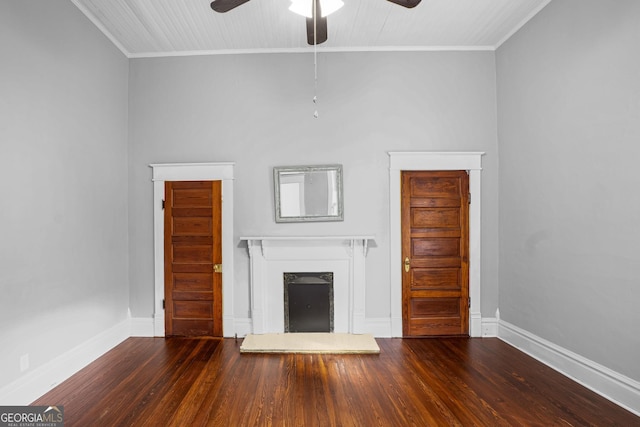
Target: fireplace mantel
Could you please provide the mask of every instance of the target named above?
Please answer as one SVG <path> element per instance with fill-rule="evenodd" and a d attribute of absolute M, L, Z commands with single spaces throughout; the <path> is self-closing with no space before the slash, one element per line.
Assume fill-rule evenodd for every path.
<path fill-rule="evenodd" d="M 350 235 L 348 236 L 257 236 L 241 237 L 240 240 L 247 241 L 250 260 L 251 306 L 252 332 L 256 334 L 284 332 L 284 296 L 283 273 L 288 272 L 311 272 L 330 271 L 334 273 L 334 333 L 363 333 L 365 316 L 365 261 L 370 241 L 376 240 L 372 235 Z"/>
<path fill-rule="evenodd" d="M 368 247 L 368 242 L 376 240 L 374 236 L 368 235 L 363 236 L 358 235 L 354 236 L 268 236 L 246 237 L 241 237 L 240 240 L 248 242 L 249 251 L 253 245 L 258 245 L 264 254 L 270 247 L 295 246 L 295 247 L 322 246 L 333 245 L 337 244 L 344 245 L 346 249 L 354 249 L 357 245 L 361 247 L 366 258 Z"/>

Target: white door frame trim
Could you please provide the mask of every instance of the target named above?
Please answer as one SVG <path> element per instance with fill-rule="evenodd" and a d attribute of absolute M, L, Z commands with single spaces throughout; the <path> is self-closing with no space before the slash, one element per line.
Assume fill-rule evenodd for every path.
<path fill-rule="evenodd" d="M 393 337 L 402 337 L 402 277 L 401 268 L 402 252 L 401 229 L 401 171 L 467 170 L 469 174 L 469 186 L 471 201 L 469 213 L 469 293 L 471 301 L 469 316 L 470 327 L 469 331 L 471 337 L 482 337 L 481 298 L 481 171 L 481 158 L 484 152 L 388 152 L 390 159 L 390 271 L 391 297 L 391 332 Z"/>
<path fill-rule="evenodd" d="M 164 212 L 161 204 L 164 199 L 165 181 L 222 181 L 222 258 L 223 262 L 222 275 L 222 295 L 223 337 L 234 337 L 235 331 L 233 307 L 233 285 L 234 281 L 233 244 L 233 197 L 234 163 L 225 162 L 223 163 L 193 163 L 151 164 L 153 171 L 152 179 L 154 188 L 153 198 L 154 236 L 154 336 L 165 336 L 165 311 L 163 307 L 164 291 Z"/>

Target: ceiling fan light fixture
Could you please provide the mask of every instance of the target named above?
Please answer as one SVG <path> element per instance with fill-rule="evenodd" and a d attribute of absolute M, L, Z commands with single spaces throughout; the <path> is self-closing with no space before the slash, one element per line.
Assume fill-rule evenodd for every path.
<path fill-rule="evenodd" d="M 289 10 L 299 15 L 304 16 L 308 18 L 312 18 L 313 0 L 291 0 L 292 4 L 290 5 Z M 341 8 L 344 4 L 342 0 L 318 0 L 320 4 L 321 13 L 322 17 L 325 17 L 336 11 Z"/>

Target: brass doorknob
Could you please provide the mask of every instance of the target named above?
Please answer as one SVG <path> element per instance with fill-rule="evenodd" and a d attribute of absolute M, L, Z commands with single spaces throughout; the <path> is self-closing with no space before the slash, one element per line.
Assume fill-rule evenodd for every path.
<path fill-rule="evenodd" d="M 410 261 L 409 257 L 405 257 L 404 262 L 404 268 L 405 272 L 409 272 L 410 266 Z"/>

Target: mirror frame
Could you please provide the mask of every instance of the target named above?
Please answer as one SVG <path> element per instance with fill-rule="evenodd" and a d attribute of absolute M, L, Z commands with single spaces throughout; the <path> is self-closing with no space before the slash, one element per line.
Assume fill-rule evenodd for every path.
<path fill-rule="evenodd" d="M 340 221 L 344 221 L 343 196 L 343 182 L 342 165 L 338 164 L 330 165 L 296 166 L 282 166 L 273 168 L 274 197 L 275 207 L 275 219 L 276 223 L 300 222 L 317 222 Z M 338 211 L 336 215 L 316 215 L 290 216 L 282 217 L 281 212 L 280 177 L 282 173 L 289 173 L 294 172 L 305 173 L 320 172 L 323 171 L 336 171 L 337 198 L 338 204 Z"/>

